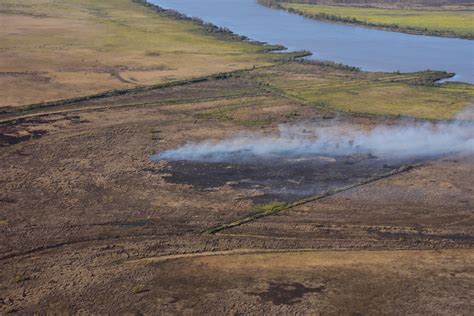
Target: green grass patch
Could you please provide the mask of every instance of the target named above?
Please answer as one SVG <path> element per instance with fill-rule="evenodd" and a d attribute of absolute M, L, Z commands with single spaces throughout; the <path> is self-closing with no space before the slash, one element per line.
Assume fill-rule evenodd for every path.
<path fill-rule="evenodd" d="M 265 204 L 258 205 L 256 209 L 258 213 L 267 213 L 278 212 L 282 210 L 288 206 L 288 204 L 283 202 L 277 201 L 273 201 Z"/>
<path fill-rule="evenodd" d="M 474 11 L 462 10 L 443 10 L 403 9 L 381 8 L 355 7 L 347 6 L 288 3 L 283 2 L 279 5 L 284 9 L 313 18 L 358 24 L 375 27 L 389 28 L 396 31 L 437 35 L 446 36 L 453 36 L 467 38 L 474 38 Z"/>
<path fill-rule="evenodd" d="M 436 84 L 433 80 L 443 74 L 436 72 L 402 73 L 375 73 L 357 72 L 328 67 L 324 65 L 316 65 L 293 63 L 293 64 L 255 72 L 254 79 L 264 85 L 289 97 L 311 105 L 347 112 L 354 112 L 381 115 L 398 115 L 429 119 L 449 119 L 465 109 L 474 99 L 474 86 L 469 84 L 453 83 Z"/>

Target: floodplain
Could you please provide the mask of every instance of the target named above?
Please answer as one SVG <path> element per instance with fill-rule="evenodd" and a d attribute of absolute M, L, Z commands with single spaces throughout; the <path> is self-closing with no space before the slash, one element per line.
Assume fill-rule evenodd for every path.
<path fill-rule="evenodd" d="M 414 73 L 371 73 L 333 63 L 295 60 L 294 55 L 276 55 L 262 51 L 262 45 L 193 31 L 200 23 L 163 16 L 132 2 L 122 1 L 134 10 L 186 29 L 182 33 L 197 39 L 190 47 L 214 68 L 201 70 L 187 54 L 173 56 L 184 72 L 163 83 L 161 77 L 148 86 L 131 87 L 100 94 L 100 86 L 43 102 L 34 93 L 23 99 L 11 94 L 17 105 L 0 107 L 0 314 L 262 314 L 301 314 L 317 312 L 325 314 L 467 314 L 472 309 L 474 222 L 474 157 L 467 146 L 472 138 L 472 85 L 438 81 L 453 74 L 434 70 Z M 415 141 L 402 133 L 413 128 L 423 137 L 426 131 L 454 131 L 453 138 L 446 138 L 449 145 L 429 143 L 429 148 L 403 147 L 397 152 L 357 143 L 362 139 L 377 139 L 377 131 L 393 131 L 401 125 L 401 141 Z M 209 59 L 207 53 L 197 53 L 211 45 L 227 45 L 240 53 L 232 55 L 223 50 L 221 59 Z M 328 128 L 329 141 L 319 145 L 315 132 Z M 296 153 L 283 147 L 294 146 L 295 142 L 309 151 Z M 81 8 L 95 8 L 96 2 L 81 1 Z M 270 138 L 277 146 L 262 146 Z"/>

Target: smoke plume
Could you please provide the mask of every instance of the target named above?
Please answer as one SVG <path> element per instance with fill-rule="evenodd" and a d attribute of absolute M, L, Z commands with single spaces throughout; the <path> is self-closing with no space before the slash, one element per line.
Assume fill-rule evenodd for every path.
<path fill-rule="evenodd" d="M 399 125 L 380 125 L 368 130 L 355 127 L 342 127 L 334 123 L 324 127 L 307 125 L 301 126 L 280 125 L 278 134 L 270 136 L 259 134 L 242 134 L 226 139 L 218 141 L 207 141 L 196 143 L 189 143 L 181 147 L 161 152 L 153 156 L 153 160 L 182 160 L 220 162 L 240 161 L 248 159 L 312 156 L 341 156 L 359 154 L 369 154 L 386 159 L 433 156 L 457 152 L 463 152 L 474 153 L 474 125 L 472 121 L 455 120 L 450 122 L 430 123 L 407 123 Z"/>

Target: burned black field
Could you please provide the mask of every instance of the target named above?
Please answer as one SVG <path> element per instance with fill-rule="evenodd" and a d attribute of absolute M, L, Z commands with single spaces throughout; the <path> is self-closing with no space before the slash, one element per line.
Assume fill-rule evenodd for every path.
<path fill-rule="evenodd" d="M 211 190 L 226 185 L 236 189 L 247 190 L 252 190 L 259 193 L 250 198 L 256 203 L 267 203 L 275 201 L 290 203 L 306 197 L 317 195 L 325 192 L 355 184 L 371 178 L 376 178 L 398 169 L 403 166 L 417 164 L 428 159 L 428 157 L 422 158 L 387 159 L 379 158 L 370 154 L 359 154 L 348 156 L 295 156 L 290 158 L 282 157 L 251 158 L 240 161 L 224 162 L 183 161 L 169 161 L 163 171 L 169 175 L 165 176 L 166 181 L 178 184 L 188 184 L 200 190 Z"/>

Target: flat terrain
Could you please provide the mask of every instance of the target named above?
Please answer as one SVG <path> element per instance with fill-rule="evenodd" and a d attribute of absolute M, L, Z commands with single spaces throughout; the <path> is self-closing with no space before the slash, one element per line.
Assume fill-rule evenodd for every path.
<path fill-rule="evenodd" d="M 27 0 L 15 1 L 5 0 L 0 2 L 0 85 L 3 91 L 0 106 L 15 106 L 93 94 L 106 90 L 130 88 L 139 85 L 147 85 L 213 74 L 219 72 L 268 64 L 274 59 L 282 59 L 282 55 L 274 56 L 261 53 L 265 46 L 230 40 L 223 35 L 207 32 L 204 27 L 194 22 L 179 20 L 136 4 L 129 0 L 109 0 L 103 1 L 81 0 L 54 1 L 50 0 L 33 1 Z"/>
<path fill-rule="evenodd" d="M 336 5 L 281 2 L 269 1 L 272 5 L 276 4 L 282 8 L 312 18 L 356 24 L 402 32 L 466 38 L 474 39 L 474 11 L 472 7 L 458 6 L 434 6 L 407 4 L 399 4 L 398 8 L 382 2 L 373 4 L 369 3 L 364 5 L 360 3 L 336 3 Z"/>
<path fill-rule="evenodd" d="M 239 313 L 297 313 L 317 310 L 331 314 L 358 312 L 365 314 L 395 313 L 464 314 L 472 309 L 473 192 L 474 162 L 472 155 L 455 154 L 428 161 L 384 178 L 376 179 L 397 167 L 388 165 L 385 170 L 369 169 L 353 178 L 348 171 L 363 168 L 364 164 L 351 162 L 334 177 L 344 179 L 339 185 L 355 184 L 354 188 L 211 234 L 207 232 L 212 228 L 270 210 L 279 204 L 262 199 L 271 183 L 249 187 L 245 179 L 223 182 L 200 167 L 201 179 L 194 183 L 175 177 L 187 167 L 163 161 L 151 161 L 149 155 L 193 141 L 224 138 L 244 131 L 274 134 L 279 124 L 324 124 L 334 120 L 342 126 L 370 127 L 379 123 L 398 124 L 399 118 L 340 112 L 331 107 L 312 105 L 263 83 L 264 73 L 262 69 L 203 81 L 128 93 L 121 95 L 37 108 L 19 107 L 1 116 L 0 182 L 2 187 L 0 198 L 0 292 L 2 313 L 193 313 L 206 312 L 217 315 Z M 268 68 L 277 74 L 302 72 L 300 63 Z M 317 79 L 327 66 L 310 64 L 303 67 Z M 266 170 L 267 165 L 257 165 L 253 173 L 257 176 Z M 357 185 L 361 178 L 373 177 L 369 183 Z M 321 185 L 333 180 L 316 179 Z"/>
<path fill-rule="evenodd" d="M 448 119 L 454 117 L 471 103 L 474 97 L 474 89 L 472 85 L 459 83 L 436 84 L 432 81 L 447 75 L 441 72 L 424 72 L 403 74 L 389 73 L 371 73 L 363 72 L 346 67 L 331 64 L 317 63 L 313 67 L 307 66 L 312 63 L 301 63 L 280 67 L 263 69 L 250 74 L 260 83 L 271 90 L 277 91 L 313 106 L 320 106 L 346 112 L 353 112 L 382 115 L 401 115 L 413 117 L 432 119 Z"/>
<path fill-rule="evenodd" d="M 388 126 L 453 120 L 462 111 L 464 124 L 472 124 L 473 85 L 438 82 L 452 74 L 430 71 L 415 73 L 367 73 L 351 67 L 329 63 L 289 61 L 292 56 L 264 53 L 271 47 L 249 42 L 169 13 L 159 13 L 125 0 L 9 1 L 0 2 L 0 84 L 4 92 L 0 101 L 0 314 L 212 314 L 302 314 L 369 315 L 392 314 L 468 315 L 474 308 L 474 249 L 474 155 L 464 152 L 401 159 L 356 153 L 343 155 L 224 161 L 162 160 L 156 154 L 201 140 L 215 143 L 244 133 L 254 138 L 276 136 L 282 127 L 317 128 L 334 126 L 343 131 L 367 131 L 382 124 Z M 111 89 L 115 91 L 90 96 Z"/>

